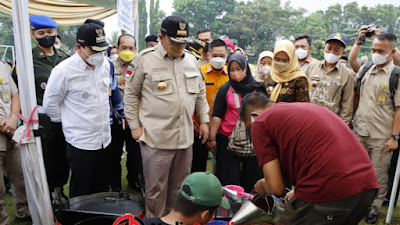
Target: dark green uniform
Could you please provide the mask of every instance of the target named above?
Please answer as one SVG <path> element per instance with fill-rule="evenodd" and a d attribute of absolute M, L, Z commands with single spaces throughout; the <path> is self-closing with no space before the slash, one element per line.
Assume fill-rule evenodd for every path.
<path fill-rule="evenodd" d="M 46 85 L 52 69 L 59 63 L 68 57 L 66 54 L 54 48 L 54 52 L 55 52 L 53 56 L 46 56 L 42 49 L 38 47 L 34 47 L 32 51 L 34 69 L 35 81 L 35 85 L 37 101 L 37 105 L 42 105 L 43 98 Z"/>

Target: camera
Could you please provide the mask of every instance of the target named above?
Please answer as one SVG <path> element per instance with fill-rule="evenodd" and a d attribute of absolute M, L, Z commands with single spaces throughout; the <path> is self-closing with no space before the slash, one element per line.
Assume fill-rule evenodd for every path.
<path fill-rule="evenodd" d="M 369 26 L 368 24 L 367 32 L 365 34 L 366 37 L 369 38 L 373 36 L 374 35 L 374 31 L 369 31 L 370 28 L 377 28 L 379 27 L 374 24 L 370 24 Z"/>

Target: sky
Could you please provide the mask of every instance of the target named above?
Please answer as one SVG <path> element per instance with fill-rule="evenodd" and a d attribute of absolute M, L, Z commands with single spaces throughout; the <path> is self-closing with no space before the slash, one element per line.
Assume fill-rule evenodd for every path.
<path fill-rule="evenodd" d="M 337 3 L 344 5 L 350 2 L 356 1 L 360 5 L 366 5 L 372 7 L 378 4 L 391 4 L 395 6 L 400 6 L 400 0 L 354 0 L 348 1 L 350 0 L 331 0 L 327 1 L 319 0 L 292 0 L 290 5 L 294 8 L 298 8 L 301 7 L 306 9 L 309 13 L 314 12 L 321 9 L 326 10 L 329 6 L 334 5 Z M 117 19 L 116 15 L 108 18 L 104 20 L 105 24 L 105 30 L 106 34 L 110 35 L 114 31 L 118 31 L 117 23 Z M 171 15 L 173 11 L 173 0 L 160 0 L 160 9 L 164 11 L 167 16 Z M 149 8 L 150 0 L 146 0 L 147 6 L 147 11 Z M 281 0 L 282 4 L 286 1 Z"/>

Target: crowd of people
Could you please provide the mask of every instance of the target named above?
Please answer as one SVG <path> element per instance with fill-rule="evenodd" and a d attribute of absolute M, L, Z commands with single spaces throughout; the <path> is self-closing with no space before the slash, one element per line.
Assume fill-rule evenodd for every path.
<path fill-rule="evenodd" d="M 256 67 L 248 64 L 248 56 L 235 40 L 214 38 L 209 29 L 199 31 L 194 39 L 189 38 L 189 22 L 178 16 L 169 16 L 162 21 L 159 35 L 146 36 L 147 48 L 137 54 L 136 39 L 130 34 L 121 34 L 116 46 L 110 46 L 106 39 L 103 21 L 89 19 L 77 29 L 75 53 L 71 56 L 61 50 L 62 40 L 57 33 L 57 23 L 47 15 L 30 16 L 31 36 L 38 45 L 32 49 L 37 103 L 44 160 L 52 205 L 55 209 L 70 198 L 101 192 L 121 192 L 121 158 L 124 148 L 127 153 L 126 168 L 128 185 L 145 196 L 146 224 L 208 223 L 218 206 L 230 208 L 223 197 L 222 185 L 240 185 L 248 192 L 257 191 L 261 196 L 270 193 L 286 198 L 288 205 L 280 220 L 281 224 L 320 224 L 324 222 L 335 224 L 357 224 L 364 216 L 369 224 L 376 223 L 381 207 L 390 195 L 389 168 L 400 138 L 400 92 L 399 88 L 400 58 L 396 35 L 382 32 L 376 27 L 362 26 L 346 60 L 347 37 L 339 31 L 327 36 L 324 48 L 324 58 L 321 62 L 311 56 L 312 39 L 304 33 L 293 40 L 280 40 L 275 45 L 272 52 L 267 49 L 259 54 Z M 17 127 L 18 118 L 14 112 L 20 110 L 16 66 L 13 71 L 6 63 L 0 63 L 0 82 L 1 88 L 0 121 L 0 174 L 8 177 L 13 185 L 13 195 L 17 220 L 30 220 L 22 172 L 19 148 L 11 139 Z M 7 224 L 9 219 L 4 207 L 6 188 L 2 182 L 0 186 L 0 224 Z M 372 40 L 371 56 L 372 62 L 358 56 L 361 48 L 367 38 Z M 212 158 L 213 174 L 206 172 L 208 158 Z M 69 193 L 64 193 L 64 186 L 70 181 Z M 366 37 L 367 32 L 373 33 L 372 37 Z"/>

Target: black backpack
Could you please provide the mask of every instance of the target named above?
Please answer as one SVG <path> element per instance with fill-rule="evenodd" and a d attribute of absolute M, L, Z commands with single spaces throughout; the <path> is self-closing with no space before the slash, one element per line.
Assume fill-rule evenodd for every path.
<path fill-rule="evenodd" d="M 396 92 L 398 85 L 400 74 L 400 67 L 395 65 L 395 66 L 390 76 L 389 81 L 389 85 L 390 95 L 394 105 L 394 96 Z M 356 80 L 355 88 L 355 92 L 356 94 L 360 94 L 361 82 L 364 76 L 368 70 L 372 67 L 373 63 L 370 61 L 368 61 L 363 68 L 360 74 L 362 75 Z"/>

